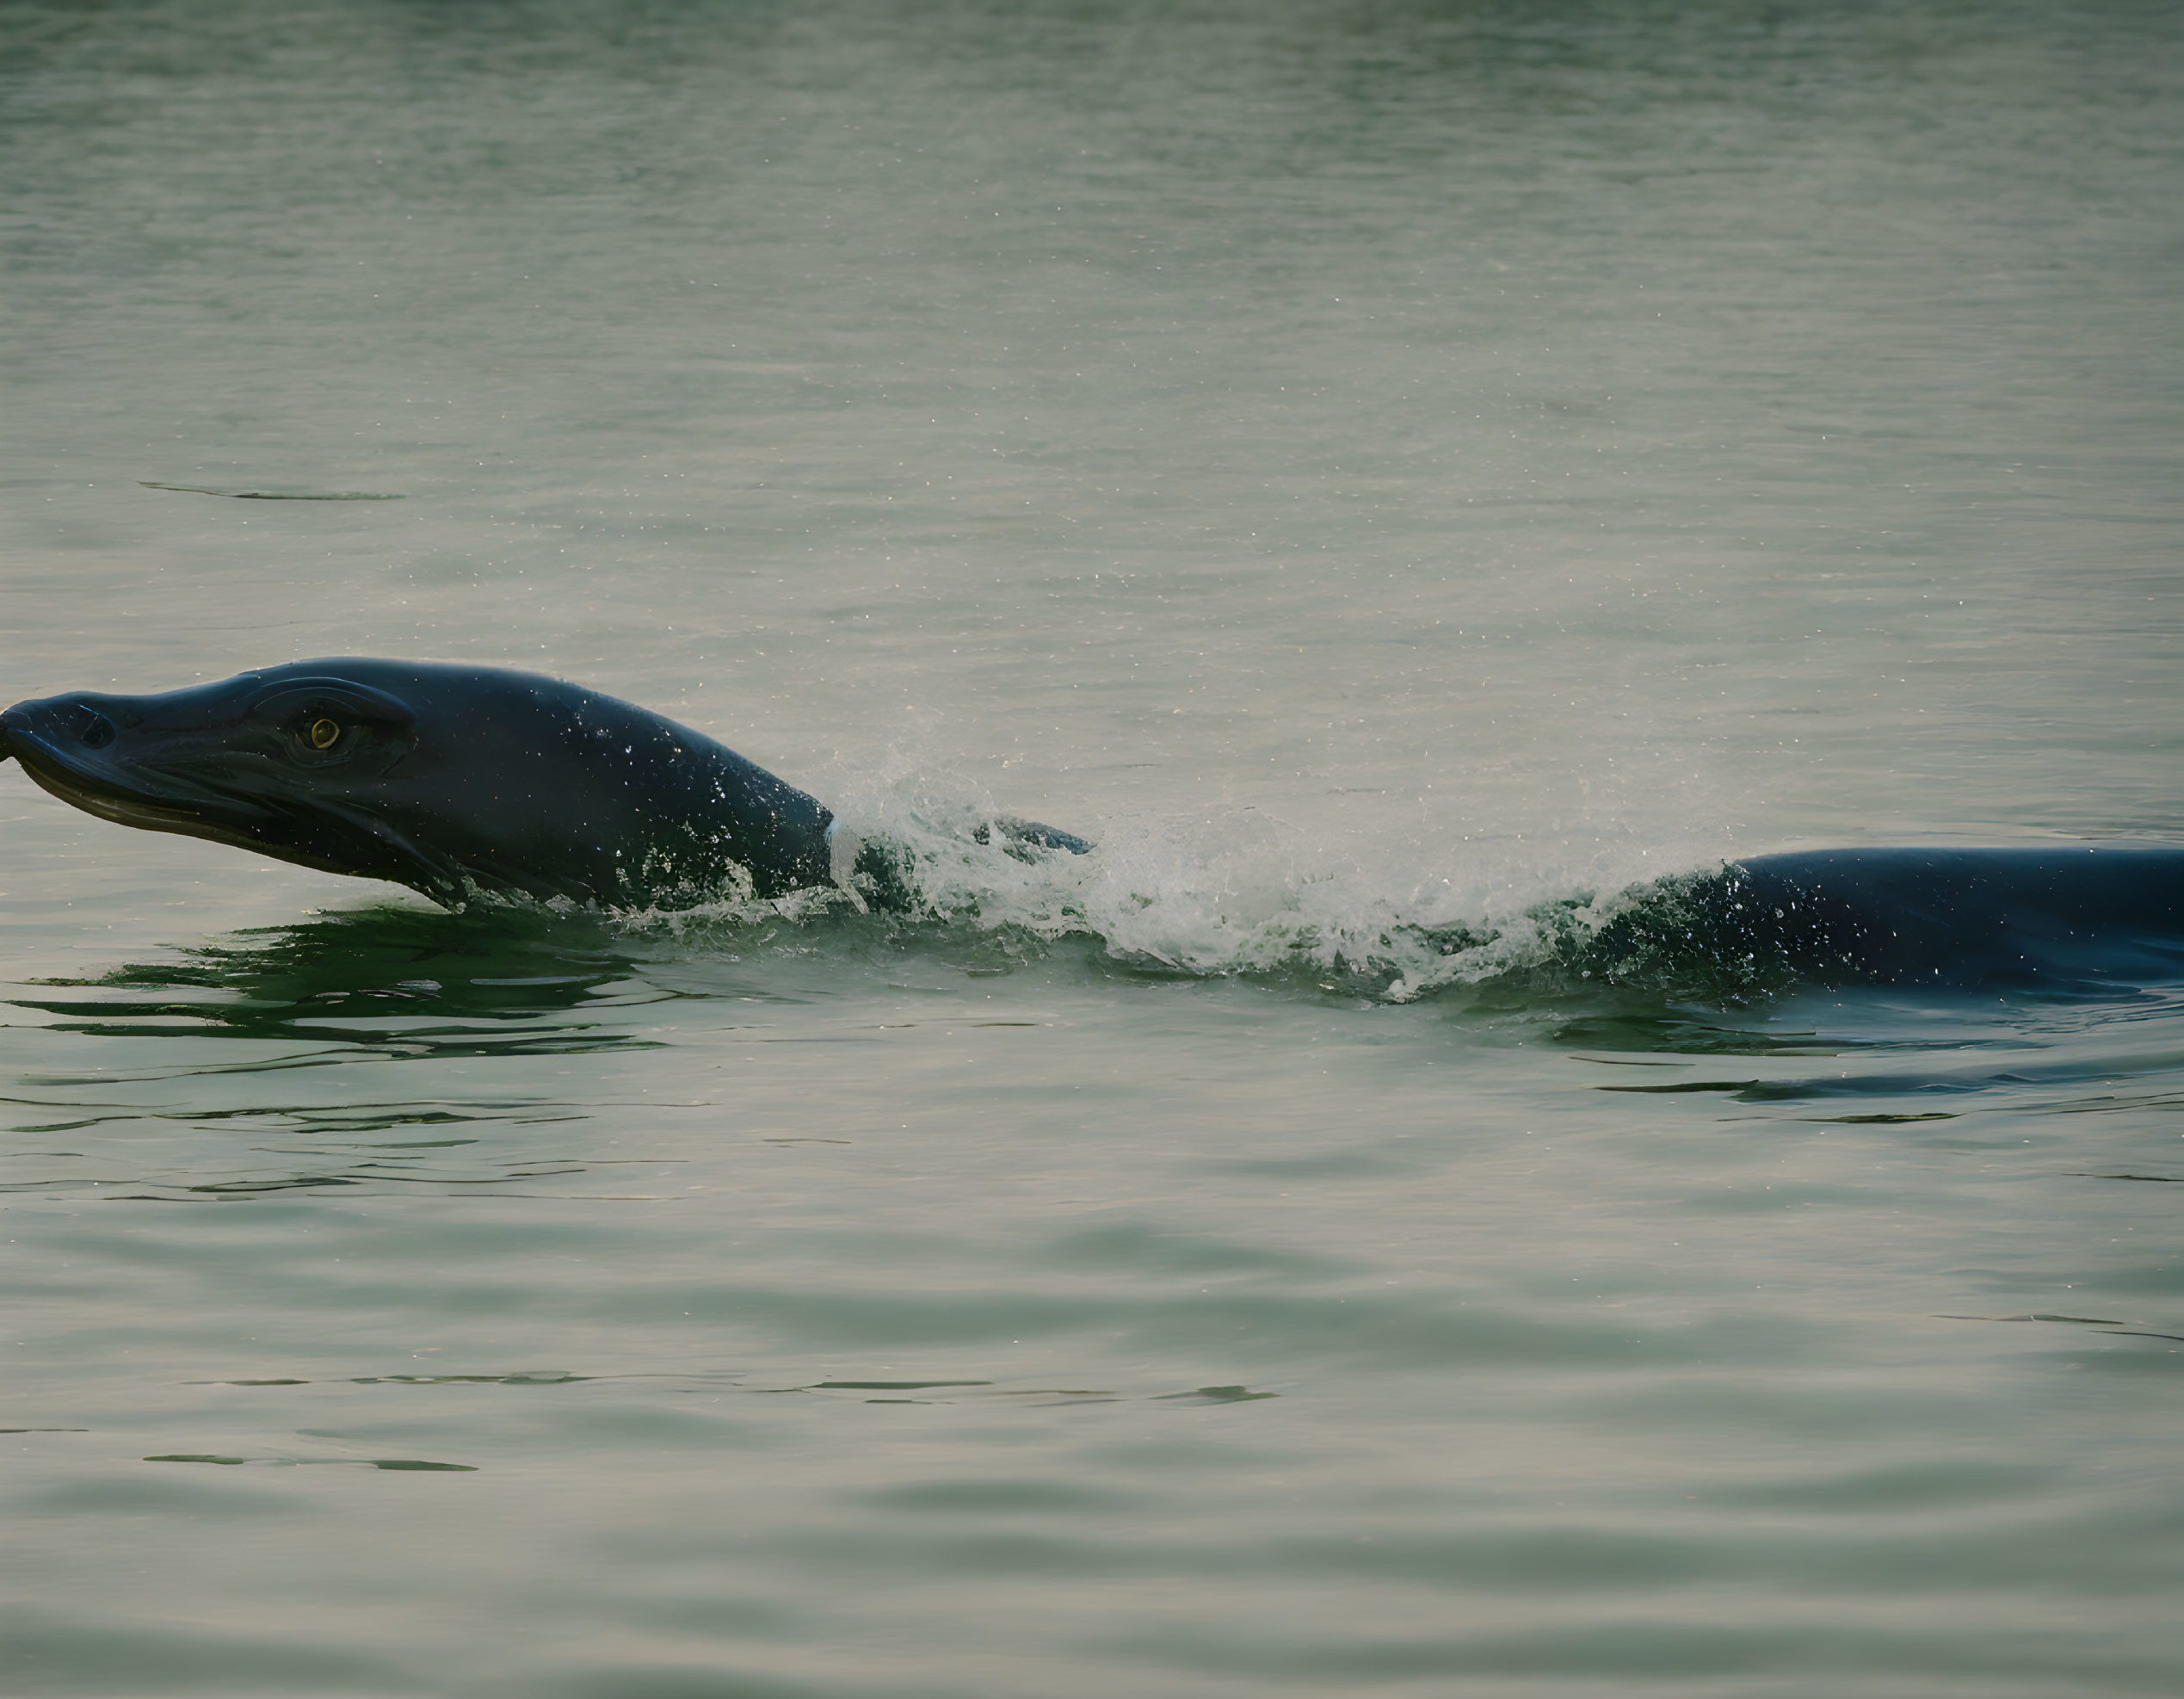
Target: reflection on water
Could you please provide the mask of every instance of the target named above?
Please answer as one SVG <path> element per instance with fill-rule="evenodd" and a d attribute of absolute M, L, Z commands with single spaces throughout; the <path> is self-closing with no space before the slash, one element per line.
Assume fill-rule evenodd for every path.
<path fill-rule="evenodd" d="M 502 1053 L 516 1049 L 574 1051 L 639 1041 L 598 1022 L 556 1019 L 578 1009 L 616 1007 L 674 995 L 628 982 L 632 961 L 614 952 L 600 925 L 514 909 L 464 915 L 378 907 L 330 914 L 182 948 L 172 961 L 116 968 L 91 981 L 41 980 L 39 985 L 99 994 L 74 998 L 19 992 L 12 1000 L 61 1017 L 58 1029 L 108 1037 L 179 1036 L 275 1041 L 342 1039 L 345 1047 L 388 1058 Z"/>
<path fill-rule="evenodd" d="M 534 1093 L 398 1097 L 338 1087 L 299 1090 L 325 1068 L 643 1050 L 658 1043 L 632 1028 L 631 1012 L 681 994 L 645 984 L 597 924 L 540 913 L 465 916 L 382 907 L 329 914 L 180 949 L 167 961 L 118 967 L 88 981 L 43 980 L 15 988 L 10 1002 L 52 1017 L 46 1030 L 120 1044 L 83 1071 L 26 1074 L 10 1103 L 20 1134 L 74 1134 L 75 1149 L 13 1150 L 0 1191 L 86 1193 L 109 1199 L 228 1199 L 334 1188 L 493 1188 L 577 1177 L 595 1165 L 528 1152 L 520 1141 L 491 1140 L 491 1130 L 584 1121 L 595 1108 Z M 175 1128 L 207 1134 L 177 1146 Z"/>

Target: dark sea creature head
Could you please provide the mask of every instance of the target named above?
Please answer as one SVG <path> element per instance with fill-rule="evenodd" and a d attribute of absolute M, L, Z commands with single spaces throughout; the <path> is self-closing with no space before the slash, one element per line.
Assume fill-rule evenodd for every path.
<path fill-rule="evenodd" d="M 633 705 L 540 676 L 500 669 L 342 658 L 300 662 L 163 694 L 133 696 L 82 692 L 19 703 L 0 717 L 5 747 L 41 787 L 78 808 L 125 825 L 231 843 L 318 869 L 395 880 L 453 906 L 484 891 L 612 904 L 749 888 L 762 895 L 829 880 L 830 816 L 819 804 L 705 737 Z"/>

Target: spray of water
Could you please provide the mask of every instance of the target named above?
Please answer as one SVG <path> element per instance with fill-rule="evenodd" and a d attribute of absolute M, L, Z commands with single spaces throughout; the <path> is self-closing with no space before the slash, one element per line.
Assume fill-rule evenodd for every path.
<path fill-rule="evenodd" d="M 991 806 L 904 779 L 855 800 L 843 817 L 867 843 L 867 874 L 852 890 L 810 890 L 768 902 L 736 894 L 693 907 L 622 913 L 620 925 L 725 945 L 755 925 L 789 923 L 816 942 L 856 916 L 860 932 L 873 926 L 1037 947 L 1073 937 L 1094 942 L 1113 962 L 1136 970 L 1200 977 L 1242 976 L 1312 983 L 1321 989 L 1402 1003 L 1484 981 L 1675 983 L 1698 974 L 1735 993 L 1763 964 L 1721 962 L 1702 916 L 1722 876 L 1713 873 L 1645 881 L 1603 892 L 1576 885 L 1527 890 L 1507 880 L 1432 879 L 1367 866 L 1253 810 L 1181 819 L 1113 822 L 1094 851 L 1083 856 L 1012 842 Z"/>

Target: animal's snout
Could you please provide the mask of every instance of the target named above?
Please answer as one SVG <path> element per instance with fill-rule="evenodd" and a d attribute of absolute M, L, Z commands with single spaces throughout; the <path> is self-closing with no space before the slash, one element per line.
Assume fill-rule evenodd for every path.
<path fill-rule="evenodd" d="M 114 744 L 118 736 L 117 724 L 105 713 L 84 700 L 64 697 L 18 703 L 0 716 L 0 732 L 9 740 L 21 736 L 55 747 L 74 744 L 95 751 Z"/>

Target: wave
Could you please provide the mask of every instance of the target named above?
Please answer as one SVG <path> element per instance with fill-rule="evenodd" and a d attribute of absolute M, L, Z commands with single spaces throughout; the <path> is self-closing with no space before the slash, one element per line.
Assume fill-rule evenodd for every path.
<path fill-rule="evenodd" d="M 978 936 L 1033 947 L 1073 938 L 1093 943 L 1109 961 L 1139 972 L 1303 981 L 1319 989 L 1403 1004 L 1458 988 L 1494 985 L 1548 996 L 1590 985 L 1624 987 L 1727 1005 L 1767 1000 L 1805 984 L 1892 984 L 1943 989 L 2024 984 L 2064 993 L 2184 981 L 2184 850 L 2165 845 L 1860 850 L 1760 856 L 1602 887 L 1485 877 L 1407 878 L 1326 854 L 1301 835 L 1263 820 L 1204 822 L 1197 831 L 1126 827 L 1086 856 L 1027 846 L 990 810 L 914 794 L 852 823 L 887 851 L 885 890 L 806 892 L 784 901 L 621 914 L 621 926 L 695 936 L 769 917 L 821 930 L 858 917 L 863 929 Z"/>

